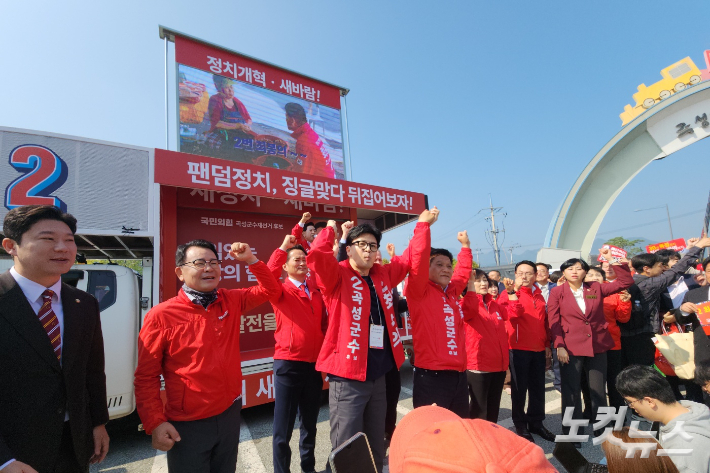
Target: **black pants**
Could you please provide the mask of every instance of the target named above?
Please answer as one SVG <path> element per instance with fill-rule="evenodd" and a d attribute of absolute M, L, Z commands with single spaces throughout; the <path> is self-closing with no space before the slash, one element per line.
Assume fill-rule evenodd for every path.
<path fill-rule="evenodd" d="M 616 378 L 620 372 L 624 368 L 623 359 L 623 355 L 621 350 L 609 350 L 607 353 L 607 391 L 609 399 L 609 405 L 617 408 L 625 405 L 623 397 L 618 392 L 616 388 Z"/>
<path fill-rule="evenodd" d="M 428 370 L 415 367 L 413 383 L 413 408 L 435 404 L 440 407 L 448 409 L 463 418 L 468 418 L 469 405 L 468 400 L 468 387 L 466 373 L 450 370 Z"/>
<path fill-rule="evenodd" d="M 333 450 L 359 432 L 363 432 L 367 437 L 374 458 L 378 473 L 382 473 L 385 453 L 384 446 L 385 417 L 387 408 L 385 374 L 376 380 L 363 382 L 341 378 L 331 379 L 329 389 L 330 423 L 330 437 Z M 330 463 L 328 463 L 326 471 L 331 471 Z"/>
<path fill-rule="evenodd" d="M 315 452 L 316 430 L 320 401 L 320 395 L 323 385 L 321 373 L 315 370 L 315 363 L 276 359 L 274 363 L 274 392 L 275 396 L 273 430 L 273 455 L 274 473 L 290 473 L 291 457 L 291 449 L 289 444 L 293 431 L 297 414 L 300 414 L 300 437 L 299 446 L 302 471 L 315 471 Z"/>
<path fill-rule="evenodd" d="M 596 419 L 598 408 L 607 406 L 606 391 L 607 359 L 607 353 L 603 352 L 591 357 L 569 355 L 569 362 L 561 365 L 562 411 L 563 416 L 569 406 L 574 408 L 573 419 L 583 419 L 581 392 L 581 382 L 582 374 L 586 375 L 589 391 L 590 406 L 589 413 L 592 419 Z M 569 427 L 563 426 L 564 434 L 569 434 Z"/>
<path fill-rule="evenodd" d="M 621 336 L 622 369 L 630 365 L 635 364 L 650 366 L 654 364 L 655 360 L 655 346 L 651 340 L 655 335 L 652 331 L 630 336 Z"/>
<path fill-rule="evenodd" d="M 514 426 L 534 428 L 541 426 L 545 416 L 545 371 L 546 359 L 544 351 L 539 352 L 511 349 L 510 354 L 512 416 Z M 528 400 L 527 414 L 525 410 L 526 396 Z"/>
<path fill-rule="evenodd" d="M 397 406 L 401 389 L 401 379 L 399 370 L 396 366 L 385 375 L 386 387 L 386 394 L 387 406 L 385 422 L 385 438 L 390 441 L 396 426 L 397 414 Z"/>
<path fill-rule="evenodd" d="M 682 379 L 676 376 L 666 376 L 666 379 L 670 384 L 677 401 L 683 400 L 687 400 L 700 403 L 703 403 L 703 393 L 702 388 L 691 380 Z M 686 394 L 684 398 L 679 389 L 681 385 L 685 386 Z"/>
<path fill-rule="evenodd" d="M 66 421 L 64 424 L 60 446 L 60 451 L 58 460 L 53 473 L 89 473 L 89 464 L 83 465 L 79 465 L 75 452 L 70 427 L 70 422 Z"/>
<path fill-rule="evenodd" d="M 483 373 L 476 373 L 471 371 L 467 371 L 468 390 L 470 395 L 469 416 L 472 419 L 482 419 L 487 420 L 493 423 L 497 423 L 500 406 L 500 400 L 506 375 L 506 371 Z"/>
<path fill-rule="evenodd" d="M 242 402 L 239 398 L 230 407 L 220 414 L 203 419 L 190 421 L 170 421 L 178 432 L 181 438 L 167 453 L 168 469 L 170 473 L 234 473 L 236 469 L 238 448 L 240 432 L 240 413 Z"/>

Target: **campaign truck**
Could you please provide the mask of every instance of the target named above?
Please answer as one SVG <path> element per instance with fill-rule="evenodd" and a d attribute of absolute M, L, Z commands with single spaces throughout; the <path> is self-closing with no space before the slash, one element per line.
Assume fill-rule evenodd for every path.
<path fill-rule="evenodd" d="M 42 132 L 0 127 L 0 186 L 4 191 L 4 204 L 0 209 L 0 220 L 14 207 L 32 204 L 52 204 L 77 217 L 78 261 L 103 260 L 110 264 L 77 264 L 63 277 L 64 281 L 95 296 L 100 305 L 105 348 L 109 416 L 113 419 L 131 414 L 135 408 L 133 377 L 137 359 L 137 338 L 146 313 L 153 305 L 177 295 L 180 284 L 174 272 L 177 245 L 199 237 L 215 242 L 222 265 L 220 288 L 244 288 L 257 283 L 247 266 L 228 255 L 232 241 L 248 242 L 256 256 L 265 262 L 306 211 L 315 222 L 327 220 L 369 222 L 383 232 L 415 220 L 428 203 L 424 194 L 357 183 L 342 179 L 317 176 L 246 162 L 159 149 L 137 147 Z M 274 401 L 273 366 L 275 318 L 271 305 L 266 303 L 242 315 L 240 342 L 243 378 L 243 403 L 246 408 Z M 142 264 L 142 272 L 110 263 L 116 260 L 135 260 Z M 0 269 L 7 270 L 13 263 L 7 254 L 0 254 Z"/>

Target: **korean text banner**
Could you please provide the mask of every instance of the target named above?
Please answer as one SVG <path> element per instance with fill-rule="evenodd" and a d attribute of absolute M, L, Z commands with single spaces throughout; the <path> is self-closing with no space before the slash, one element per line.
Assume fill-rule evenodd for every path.
<path fill-rule="evenodd" d="M 231 162 L 224 160 L 159 149 L 155 149 L 155 182 L 163 185 L 216 191 L 230 193 L 309 202 L 355 208 L 379 210 L 407 214 L 418 214 L 425 209 L 425 198 L 424 194 L 320 177 L 309 176 L 283 170 Z"/>
<path fill-rule="evenodd" d="M 345 179 L 340 102 L 340 90 L 336 87 L 218 48 L 177 36 L 175 38 L 179 100 L 179 150 L 185 152 L 336 179 Z"/>

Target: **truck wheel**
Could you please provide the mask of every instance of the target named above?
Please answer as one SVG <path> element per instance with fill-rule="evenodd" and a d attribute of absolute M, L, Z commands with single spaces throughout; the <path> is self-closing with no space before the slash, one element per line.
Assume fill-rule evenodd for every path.
<path fill-rule="evenodd" d="M 681 82 L 679 82 L 674 87 L 674 89 L 676 92 L 680 92 L 686 88 L 686 84 Z"/>
<path fill-rule="evenodd" d="M 692 75 L 689 81 L 689 82 L 691 85 L 695 85 L 699 83 L 701 81 L 701 77 L 697 75 Z"/>
<path fill-rule="evenodd" d="M 652 107 L 655 104 L 655 100 L 652 98 L 647 98 L 643 101 L 642 106 L 647 109 L 648 109 Z"/>
<path fill-rule="evenodd" d="M 667 90 L 664 90 L 659 93 L 659 96 L 662 101 L 663 100 L 671 96 L 671 92 Z"/>

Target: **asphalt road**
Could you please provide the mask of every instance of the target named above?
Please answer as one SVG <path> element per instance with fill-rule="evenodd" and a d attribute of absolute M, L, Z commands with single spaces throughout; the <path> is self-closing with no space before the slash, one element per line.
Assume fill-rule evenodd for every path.
<path fill-rule="evenodd" d="M 107 427 L 111 440 L 109 454 L 101 465 L 93 465 L 90 472 L 123 473 L 168 473 L 164 454 L 153 449 L 149 437 L 143 432 L 137 431 L 138 419 L 135 414 L 126 418 L 110 422 Z M 237 472 L 262 473 L 273 472 L 272 455 L 272 429 L 273 403 L 243 410 Z M 316 451 L 317 469 L 323 472 L 330 450 L 327 396 L 323 395 L 319 417 Z M 559 395 L 548 378 L 546 388 L 546 410 L 548 414 L 545 423 L 552 432 L 561 434 L 561 412 Z M 398 418 L 400 419 L 412 409 L 412 368 L 406 360 L 401 372 L 403 388 L 398 406 Z M 510 396 L 503 392 L 499 424 L 508 428 L 512 427 Z M 591 440 L 583 445 L 581 451 L 589 461 L 598 462 L 602 457 L 601 447 L 593 446 Z M 295 429 L 291 444 L 293 453 L 291 471 L 295 473 L 300 473 L 298 449 L 298 431 Z M 541 446 L 554 466 L 561 472 L 565 471 L 552 456 L 553 443 L 545 441 L 535 435 L 536 443 Z"/>

